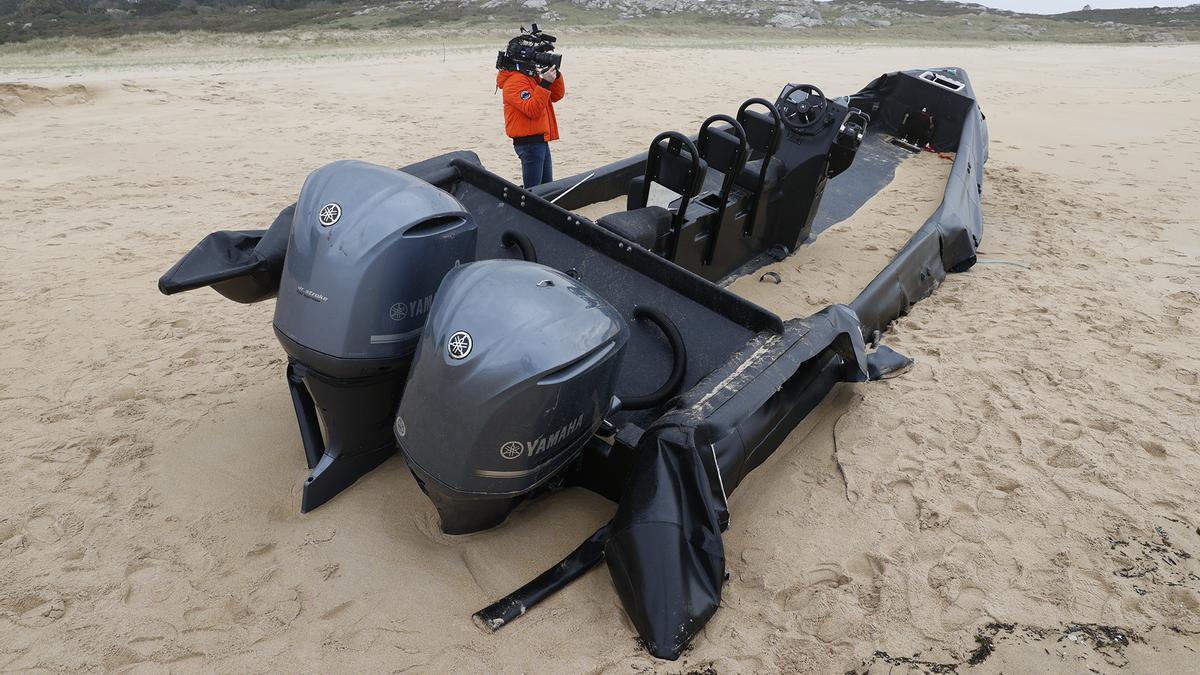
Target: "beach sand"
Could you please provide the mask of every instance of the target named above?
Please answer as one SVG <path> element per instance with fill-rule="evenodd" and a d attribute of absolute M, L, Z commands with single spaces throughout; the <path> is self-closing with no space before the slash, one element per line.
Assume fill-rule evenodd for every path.
<path fill-rule="evenodd" d="M 955 276 L 893 326 L 881 342 L 916 359 L 908 373 L 881 383 L 841 385 L 735 493 L 725 545 L 730 575 L 722 608 L 678 663 L 656 662 L 640 648 L 604 569 L 596 570 L 498 634 L 481 633 L 469 614 L 547 568 L 613 514 L 611 503 L 576 489 L 524 505 L 502 528 L 462 538 L 439 534 L 435 513 L 397 456 L 313 514 L 299 515 L 299 488 L 307 473 L 283 376 L 285 358 L 270 329 L 273 303 L 239 306 L 207 290 L 167 298 L 156 292 L 156 278 L 210 230 L 265 228 L 315 167 L 346 157 L 397 166 L 449 150 L 475 149 L 489 168 L 516 179 L 519 165 L 503 135 L 490 49 L 420 49 L 331 57 L 237 49 L 190 58 L 186 50 L 68 60 L 0 58 L 0 406 L 0 669 L 161 671 L 684 672 L 920 672 L 941 664 L 966 672 L 1180 672 L 1193 669 L 1200 643 L 1200 201 L 1200 47 L 839 47 L 739 50 L 568 48 L 554 168 L 561 177 L 639 152 L 662 129 L 694 131 L 705 117 L 753 96 L 773 97 L 785 82 L 815 82 L 830 94 L 851 93 L 886 70 L 954 64 L 969 71 L 991 128 L 981 265 Z M 929 155 L 905 161 L 891 187 L 804 250 L 778 265 L 780 286 L 742 278 L 731 287 L 784 316 L 804 316 L 830 302 L 848 302 L 938 202 L 945 161 Z"/>

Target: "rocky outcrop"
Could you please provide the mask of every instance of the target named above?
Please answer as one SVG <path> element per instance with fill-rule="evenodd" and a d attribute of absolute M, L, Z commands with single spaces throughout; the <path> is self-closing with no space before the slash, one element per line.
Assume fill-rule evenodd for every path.
<path fill-rule="evenodd" d="M 871 18 L 852 14 L 847 14 L 839 17 L 832 22 L 835 26 L 842 27 L 846 27 L 867 26 L 877 28 L 883 28 L 891 26 L 892 22 L 886 19 Z"/>
<path fill-rule="evenodd" d="M 768 25 L 779 28 L 809 28 L 825 24 L 824 21 L 818 17 L 799 16 L 791 13 L 783 12 L 778 12 L 771 17 L 768 21 Z"/>
<path fill-rule="evenodd" d="M 1033 26 L 1026 24 L 1007 24 L 997 28 L 998 31 L 1018 36 L 1031 38 L 1039 36 L 1046 32 L 1046 28 L 1039 26 Z"/>
<path fill-rule="evenodd" d="M 794 0 L 790 2 L 780 3 L 767 21 L 769 26 L 786 29 L 800 29 L 820 26 L 825 24 L 820 12 L 812 0 Z"/>
<path fill-rule="evenodd" d="M 837 27 L 856 27 L 865 26 L 875 28 L 885 28 L 891 26 L 896 18 L 907 16 L 914 16 L 915 14 L 911 12 L 892 7 L 888 7 L 878 4 L 847 3 L 838 5 L 843 9 L 843 14 L 832 22 Z"/>
<path fill-rule="evenodd" d="M 585 9 L 598 10 L 617 10 L 619 18 L 626 19 L 640 18 L 649 15 L 657 15 L 684 13 L 694 13 L 754 20 L 758 18 L 763 11 L 747 0 L 568 0 L 572 4 Z"/>

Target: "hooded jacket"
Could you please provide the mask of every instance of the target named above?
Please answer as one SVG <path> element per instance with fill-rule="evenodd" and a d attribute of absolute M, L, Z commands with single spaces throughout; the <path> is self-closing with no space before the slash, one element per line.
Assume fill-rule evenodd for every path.
<path fill-rule="evenodd" d="M 562 99 L 565 94 L 565 86 L 561 72 L 552 83 L 514 71 L 502 70 L 497 73 L 496 86 L 502 90 L 506 134 L 517 144 L 525 142 L 552 141 L 559 138 L 553 103 Z"/>

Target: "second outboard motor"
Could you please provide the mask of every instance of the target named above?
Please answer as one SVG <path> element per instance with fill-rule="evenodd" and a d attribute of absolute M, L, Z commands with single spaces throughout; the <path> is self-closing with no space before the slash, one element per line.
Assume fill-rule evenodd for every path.
<path fill-rule="evenodd" d="M 288 381 L 311 474 L 304 485 L 301 509 L 305 513 L 333 497 L 395 452 L 391 424 L 422 328 L 440 282 L 450 269 L 474 259 L 477 229 L 468 211 L 450 194 L 401 171 L 357 161 L 333 162 L 309 175 L 297 203 L 274 315 L 274 330 L 289 357 Z"/>
<path fill-rule="evenodd" d="M 444 533 L 461 534 L 485 529 L 501 523 L 522 498 L 550 481 L 575 458 L 615 405 L 616 374 L 631 330 L 618 312 L 596 293 L 568 275 L 536 263 L 508 260 L 474 262 L 451 271 L 442 282 L 422 336 L 406 387 L 421 394 L 403 398 L 395 419 L 395 436 L 410 467 L 439 512 Z"/>

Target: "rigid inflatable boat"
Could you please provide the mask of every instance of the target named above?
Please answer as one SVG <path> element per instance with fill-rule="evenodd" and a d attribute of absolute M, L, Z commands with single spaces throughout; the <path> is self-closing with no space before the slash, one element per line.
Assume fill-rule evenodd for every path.
<path fill-rule="evenodd" d="M 730 520 L 728 497 L 839 381 L 871 381 L 900 371 L 909 360 L 876 342 L 889 323 L 934 290 L 947 274 L 972 267 L 982 231 L 980 200 L 988 133 L 966 73 L 953 67 L 889 73 L 852 96 L 830 99 L 813 85 L 786 85 L 774 100 L 752 98 L 733 113 L 711 115 L 694 135 L 672 131 L 655 136 L 645 153 L 528 191 L 485 169 L 473 152 L 459 151 L 394 169 L 356 161 L 338 161 L 314 171 L 267 230 L 213 232 L 159 279 L 160 291 L 170 294 L 209 286 L 232 301 L 250 303 L 276 298 L 273 328 L 289 359 L 285 374 L 310 474 L 303 487 L 302 512 L 319 507 L 399 450 L 448 534 L 469 533 L 501 525 L 516 505 L 551 490 L 578 485 L 617 502 L 616 516 L 549 571 L 474 615 L 478 624 L 495 631 L 603 560 L 646 649 L 659 658 L 675 659 L 718 608 L 726 572 L 721 534 Z M 728 290 L 729 282 L 788 256 L 876 196 L 910 154 L 927 150 L 953 160 L 940 205 L 853 301 L 787 321 Z"/>

